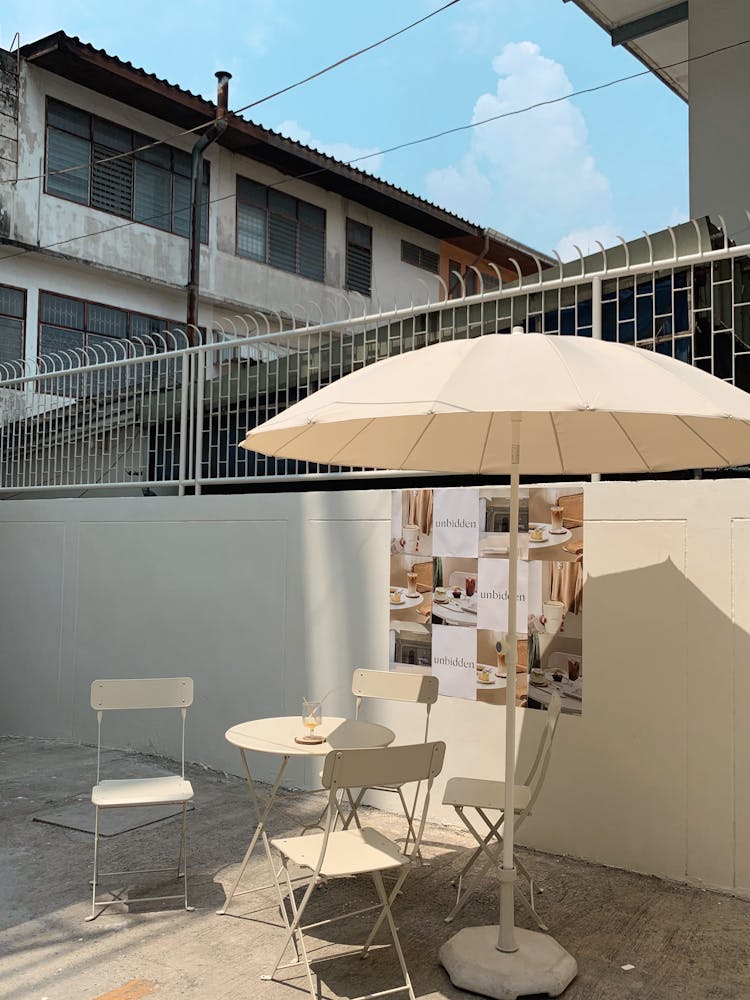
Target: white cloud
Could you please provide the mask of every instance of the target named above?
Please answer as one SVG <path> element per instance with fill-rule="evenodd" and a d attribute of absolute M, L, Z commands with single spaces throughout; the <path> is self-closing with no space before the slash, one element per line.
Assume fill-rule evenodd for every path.
<path fill-rule="evenodd" d="M 667 225 L 670 226 L 676 226 L 689 220 L 689 213 L 683 208 L 675 207 L 672 208 Z"/>
<path fill-rule="evenodd" d="M 371 173 L 378 171 L 382 165 L 383 159 L 383 154 L 379 152 L 376 147 L 360 147 L 344 142 L 331 142 L 314 138 L 310 131 L 294 120 L 286 120 L 277 126 L 276 130 L 287 137 L 293 139 L 335 158 L 343 162 L 357 161 L 351 165 Z"/>
<path fill-rule="evenodd" d="M 615 229 L 610 225 L 601 225 L 573 230 L 561 239 L 555 248 L 557 252 L 564 261 L 578 259 L 578 247 L 584 255 L 600 252 L 599 242 L 606 249 L 619 243 Z"/>
<path fill-rule="evenodd" d="M 498 21 L 503 0 L 473 0 L 473 2 L 463 4 L 459 9 L 463 14 L 450 25 L 460 53 L 480 50 L 486 47 L 488 40 L 493 34 L 487 30 L 488 24 Z"/>
<path fill-rule="evenodd" d="M 244 39 L 249 49 L 257 54 L 263 55 L 268 51 L 270 35 L 268 28 L 262 25 L 256 25 L 245 31 Z"/>
<path fill-rule="evenodd" d="M 508 44 L 492 62 L 498 78 L 495 93 L 484 93 L 475 101 L 472 122 L 508 115 L 472 130 L 469 150 L 458 165 L 431 171 L 426 180 L 430 197 L 447 208 L 545 249 L 558 240 L 561 232 L 611 226 L 613 209 L 610 183 L 598 168 L 589 145 L 587 125 L 581 111 L 565 97 L 574 89 L 562 65 L 543 55 L 538 45 L 528 41 Z M 492 192 L 483 208 L 476 191 Z M 510 113 L 537 103 L 541 106 L 520 114 Z"/>

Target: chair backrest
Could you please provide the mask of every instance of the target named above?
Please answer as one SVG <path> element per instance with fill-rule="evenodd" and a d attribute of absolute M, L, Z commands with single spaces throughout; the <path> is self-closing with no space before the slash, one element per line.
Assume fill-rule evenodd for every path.
<path fill-rule="evenodd" d="M 422 704 L 426 706 L 425 742 L 428 738 L 430 709 L 437 700 L 439 689 L 439 680 L 436 676 L 415 674 L 397 671 L 362 669 L 355 669 L 352 681 L 352 691 L 355 697 L 355 718 L 359 718 L 363 698 L 370 698 Z"/>
<path fill-rule="evenodd" d="M 342 789 L 358 789 L 426 782 L 426 788 L 417 829 L 410 852 L 412 858 L 419 856 L 419 851 L 429 809 L 433 781 L 442 770 L 446 747 L 443 741 L 382 748 L 332 751 L 326 757 L 322 778 L 323 787 L 330 788 L 326 824 L 318 869 L 326 852 L 328 840 L 340 811 L 338 791 Z"/>
<path fill-rule="evenodd" d="M 445 753 L 445 744 L 441 741 L 381 748 L 341 750 L 331 751 L 326 757 L 322 777 L 323 787 L 332 789 L 363 788 L 433 780 L 441 771 Z"/>
<path fill-rule="evenodd" d="M 187 708 L 193 703 L 194 687 L 192 677 L 176 677 L 174 678 L 137 678 L 96 680 L 92 682 L 90 695 L 91 706 L 97 713 L 97 784 L 100 776 L 101 732 L 103 711 L 180 708 L 182 719 L 181 746 L 181 773 L 184 778 L 185 764 L 185 725 Z"/>
<path fill-rule="evenodd" d="M 518 819 L 529 815 L 538 796 L 545 778 L 551 756 L 552 746 L 561 712 L 561 700 L 559 691 L 554 691 L 545 718 L 545 723 L 536 756 L 525 783 L 530 791 L 528 804 Z"/>
<path fill-rule="evenodd" d="M 177 677 L 173 678 L 141 678 L 94 680 L 91 686 L 91 707 L 95 710 L 113 710 L 167 708 L 186 708 L 193 703 L 193 679 L 188 677 Z"/>

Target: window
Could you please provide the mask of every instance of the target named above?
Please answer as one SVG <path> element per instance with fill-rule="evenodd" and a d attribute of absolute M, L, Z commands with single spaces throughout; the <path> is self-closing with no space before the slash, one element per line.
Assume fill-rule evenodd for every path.
<path fill-rule="evenodd" d="M 321 282 L 325 276 L 325 212 L 322 208 L 305 202 L 277 190 L 238 176 L 237 181 L 237 230 L 236 243 L 238 256 L 264 263 Z"/>
<path fill-rule="evenodd" d="M 38 354 L 43 355 L 66 349 L 103 346 L 111 339 L 124 340 L 143 338 L 148 348 L 148 337 L 150 333 L 163 331 L 174 325 L 162 318 L 135 313 L 101 304 L 41 291 L 39 305 L 40 327 Z M 143 353 L 139 344 L 134 353 Z"/>
<path fill-rule="evenodd" d="M 368 296 L 371 294 L 372 261 L 372 229 L 368 226 L 347 218 L 346 227 L 346 289 L 356 291 Z"/>
<path fill-rule="evenodd" d="M 24 325 L 26 306 L 26 294 L 24 290 L 8 286 L 0 285 L 0 362 L 17 361 L 23 357 Z"/>
<path fill-rule="evenodd" d="M 439 270 L 439 254 L 409 242 L 401 240 L 401 259 L 405 262 L 426 270 L 432 273 L 437 274 Z"/>
<path fill-rule="evenodd" d="M 47 105 L 47 173 L 45 187 L 47 193 L 183 236 L 189 236 L 191 193 L 190 185 L 191 155 L 163 144 L 132 152 L 154 141 L 147 137 L 57 101 L 50 99 Z M 203 162 L 201 212 L 201 241 L 208 241 L 209 163 Z"/>

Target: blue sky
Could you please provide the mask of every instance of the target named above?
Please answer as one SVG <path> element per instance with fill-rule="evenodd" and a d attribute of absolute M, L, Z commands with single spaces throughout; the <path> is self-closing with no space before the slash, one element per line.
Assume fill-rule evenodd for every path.
<path fill-rule="evenodd" d="M 687 107 L 657 79 L 645 77 L 500 121 L 357 163 L 359 167 L 485 226 L 490 226 L 548 253 L 556 248 L 569 257 L 572 243 L 593 251 L 598 238 L 606 246 L 688 217 Z M 556 0 L 461 0 L 457 4 L 391 42 L 282 97 L 263 103 L 248 114 L 255 120 L 345 160 L 611 80 L 644 68 L 623 50 L 612 47 L 606 34 L 571 4 Z M 7 48 L 17 30 L 23 44 L 61 29 L 165 79 L 213 99 L 216 69 L 231 71 L 230 108 L 240 107 L 299 79 L 440 7 L 442 0 L 383 0 L 379 4 L 336 0 L 249 0 L 208 4 L 194 0 L 93 4 L 79 0 L 4 0 L 0 14 L 0 45 Z"/>

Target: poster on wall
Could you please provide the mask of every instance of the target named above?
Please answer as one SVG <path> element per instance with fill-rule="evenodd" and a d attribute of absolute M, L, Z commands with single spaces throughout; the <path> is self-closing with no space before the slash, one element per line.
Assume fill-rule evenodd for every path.
<path fill-rule="evenodd" d="M 504 706 L 507 681 L 510 499 L 508 487 L 393 490 L 392 494 L 389 603 L 389 658 L 391 670 L 438 675 L 441 694 Z M 569 484 L 521 490 L 519 517 L 519 550 L 517 600 L 517 656 L 516 703 L 521 707 L 545 711 L 555 691 L 560 691 L 564 713 L 581 715 L 583 703 L 582 625 L 583 615 L 583 486 Z"/>

